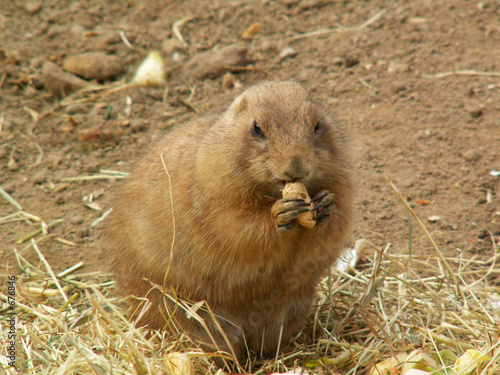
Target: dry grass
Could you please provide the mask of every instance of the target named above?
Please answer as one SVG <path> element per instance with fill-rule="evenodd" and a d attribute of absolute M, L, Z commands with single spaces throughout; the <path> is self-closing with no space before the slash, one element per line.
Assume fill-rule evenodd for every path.
<path fill-rule="evenodd" d="M 441 374 L 453 374 L 451 357 L 462 355 L 466 349 L 476 349 L 492 357 L 476 372 L 481 375 L 500 374 L 500 287 L 491 282 L 491 275 L 500 273 L 498 249 L 493 241 L 494 255 L 488 260 L 464 259 L 458 248 L 455 257 L 445 257 L 415 215 L 429 241 L 428 249 L 393 250 L 389 244 L 381 248 L 365 242 L 370 250 L 364 262 L 349 274 L 335 270 L 319 286 L 319 296 L 311 324 L 297 338 L 294 352 L 263 362 L 256 360 L 237 368 L 238 372 L 250 371 L 256 374 L 288 371 L 298 367 L 311 373 L 339 372 L 349 374 L 365 373 L 372 365 L 398 353 L 420 348 L 435 356 Z M 9 309 L 7 302 L 1 308 L 0 370 L 7 374 L 107 374 L 222 373 L 213 362 L 215 355 L 204 353 L 182 332 L 172 335 L 157 332 L 150 336 L 143 328 L 137 328 L 124 317 L 125 305 L 114 296 L 112 276 L 95 273 L 75 275 L 79 265 L 57 275 L 53 273 L 36 241 L 38 233 L 28 239 L 40 258 L 39 265 L 32 264 L 16 253 L 19 268 L 23 270 L 16 281 L 15 312 L 17 319 L 16 369 L 7 365 L 9 361 L 6 356 Z M 3 281 L 0 296 L 1 301 L 8 302 L 7 282 Z M 179 307 L 189 312 L 193 306 L 179 300 Z M 430 249 L 436 255 L 427 257 L 415 256 L 414 253 L 429 253 Z"/>

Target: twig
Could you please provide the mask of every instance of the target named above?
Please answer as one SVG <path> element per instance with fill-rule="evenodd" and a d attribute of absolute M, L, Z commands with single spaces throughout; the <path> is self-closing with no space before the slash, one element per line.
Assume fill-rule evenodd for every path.
<path fill-rule="evenodd" d="M 22 221 L 26 221 L 26 218 L 22 217 L 22 214 L 21 216 L 19 211 L 12 214 L 7 215 L 1 218 L 0 219 L 0 224 L 8 223 L 13 222 Z"/>
<path fill-rule="evenodd" d="M 57 321 L 66 334 L 66 338 L 87 362 L 96 375 L 104 375 L 105 373 L 101 368 L 97 366 L 87 353 L 88 349 L 80 346 L 80 344 L 74 339 L 72 337 L 69 333 L 70 333 L 67 327 L 63 323 L 58 320 Z"/>
<path fill-rule="evenodd" d="M 366 306 L 374 296 L 378 289 L 380 285 L 384 282 L 386 275 L 386 271 L 380 268 L 381 263 L 383 256 L 387 251 L 389 247 L 389 245 L 381 252 L 376 254 L 375 261 L 373 267 L 373 272 L 371 276 L 365 291 L 362 295 L 360 295 L 356 303 L 352 306 L 343 319 L 342 324 L 343 325 L 347 324 L 354 314 L 359 308 L 361 306 Z M 381 272 L 382 276 L 378 277 Z"/>
<path fill-rule="evenodd" d="M 35 309 L 19 301 L 16 301 L 16 309 L 18 309 L 34 315 L 42 320 L 46 322 L 50 322 L 55 320 L 54 316 L 50 315 L 51 314 L 46 314 L 40 311 L 39 307 L 35 305 Z M 0 299 L 7 303 L 8 299 L 4 294 L 0 293 Z"/>
<path fill-rule="evenodd" d="M 361 30 L 367 27 L 373 23 L 381 17 L 385 12 L 385 10 L 381 10 L 376 14 L 362 24 L 355 29 L 360 30 Z"/>
<path fill-rule="evenodd" d="M 172 263 L 173 257 L 173 252 L 175 243 L 176 233 L 176 227 L 173 195 L 171 177 L 169 173 L 163 157 L 163 149 L 160 153 L 160 158 L 164 169 L 168 179 L 170 200 L 171 205 L 172 225 L 173 230 L 172 233 L 172 240 L 170 250 L 170 257 L 167 268 L 165 272 L 163 286 L 165 286 L 167 277 Z"/>
<path fill-rule="evenodd" d="M 377 93 L 375 92 L 379 91 L 373 86 L 367 82 L 367 81 L 360 77 L 358 77 L 359 81 L 367 88 L 373 92 Z"/>
<path fill-rule="evenodd" d="M 293 42 L 293 41 L 309 37 L 337 32 L 352 31 L 359 31 L 365 28 L 380 18 L 385 12 L 385 10 L 381 10 L 376 14 L 362 24 L 356 27 L 340 27 L 342 26 L 337 27 L 317 30 L 308 32 L 301 34 L 296 35 L 289 39 L 289 42 Z"/>
<path fill-rule="evenodd" d="M 119 33 L 120 37 L 123 42 L 129 49 L 133 49 L 133 47 L 130 42 L 127 38 L 123 30 L 120 30 Z"/>
<path fill-rule="evenodd" d="M 127 172 L 117 171 L 115 170 L 101 169 L 100 168 L 99 173 L 111 175 L 118 175 L 125 176 L 125 177 L 129 176 L 129 173 Z"/>
<path fill-rule="evenodd" d="M 77 269 L 82 267 L 84 264 L 83 262 L 79 262 L 71 267 L 57 274 L 57 277 L 61 278 L 73 272 Z"/>
<path fill-rule="evenodd" d="M 26 106 L 22 106 L 25 111 L 29 113 L 33 120 L 33 123 L 30 129 L 29 130 L 29 135 L 32 136 L 33 136 L 33 131 L 38 122 L 40 118 L 40 114 L 34 110 Z"/>
<path fill-rule="evenodd" d="M 441 251 L 438 246 L 435 242 L 425 226 L 405 199 L 390 179 L 386 178 L 396 194 L 400 199 L 424 232 L 436 251 L 437 254 L 444 265 L 453 283 L 456 287 L 458 293 L 465 302 L 465 297 L 460 287 L 457 279 L 448 262 Z"/>
<path fill-rule="evenodd" d="M 55 238 L 55 241 L 68 246 L 72 246 L 72 247 L 76 246 L 76 243 L 58 237 L 59 238 Z"/>
<path fill-rule="evenodd" d="M 42 222 L 42 228 L 32 232 L 26 236 L 14 242 L 18 243 L 16 244 L 21 244 L 33 238 L 44 231 L 45 230 L 49 228 L 57 225 L 63 222 L 63 219 L 58 219 L 54 221 L 44 226 Z"/>
<path fill-rule="evenodd" d="M 39 153 L 39 154 L 36 159 L 34 164 L 33 167 L 39 165 L 41 162 L 43 158 L 43 154 L 44 154 L 43 150 L 39 143 L 35 141 L 34 143 L 36 148 L 38 149 Z"/>
<path fill-rule="evenodd" d="M 133 83 L 123 83 L 121 82 L 117 84 L 113 84 L 105 86 L 97 86 L 83 89 L 78 91 L 70 96 L 67 97 L 60 102 L 59 103 L 60 106 L 66 106 L 72 104 L 84 103 L 86 102 L 93 101 L 109 94 L 115 93 L 128 88 L 135 87 L 137 86 Z M 88 97 L 77 99 L 76 98 L 86 93 L 86 92 L 99 91 L 98 92 Z"/>
<path fill-rule="evenodd" d="M 188 103 L 192 103 L 191 102 L 196 92 L 196 85 L 194 85 L 190 87 L 190 94 L 186 100 Z"/>
<path fill-rule="evenodd" d="M 9 194 L 2 188 L 0 186 L 0 195 L 12 205 L 19 211 L 23 210 L 22 209 L 22 206 Z"/>
<path fill-rule="evenodd" d="M 0 79 L 0 88 L 2 87 L 4 83 L 7 76 L 7 73 L 3 73 Z"/>
<path fill-rule="evenodd" d="M 45 266 L 49 274 L 56 285 L 57 288 L 60 292 L 65 302 L 69 301 L 56 276 L 53 271 L 51 267 L 44 256 L 41 252 L 33 238 L 31 241 L 32 246 L 37 254 L 39 258 Z"/>
<path fill-rule="evenodd" d="M 42 220 L 41 218 L 37 216 L 27 212 L 23 211 L 22 211 L 18 214 L 29 220 L 37 222 L 41 222 Z"/>
<path fill-rule="evenodd" d="M 140 341 L 145 344 L 153 351 L 154 347 L 150 341 L 146 340 L 144 336 L 140 332 L 140 331 L 135 328 L 132 324 L 122 313 L 117 307 L 117 306 L 112 303 L 94 286 L 75 281 L 75 286 L 82 288 L 88 288 L 92 290 L 93 294 L 97 296 L 99 300 L 106 304 L 108 308 L 113 314 L 113 316 L 118 317 L 120 321 L 125 323 L 130 329 L 134 329 L 134 334 L 137 335 Z M 102 287 L 105 284 L 101 284 Z"/>
<path fill-rule="evenodd" d="M 81 176 L 64 178 L 60 181 L 62 182 L 66 182 L 87 181 L 92 180 L 109 179 L 123 179 L 129 177 L 126 175 L 113 174 L 111 175 L 101 174 L 97 174 L 95 175 Z"/>
<path fill-rule="evenodd" d="M 472 349 L 474 348 L 474 346 L 470 344 L 463 341 L 452 338 L 433 332 L 426 328 L 416 327 L 414 327 L 415 330 L 420 332 L 439 342 L 447 345 L 451 347 L 455 347 L 463 350 Z"/>
<path fill-rule="evenodd" d="M 229 66 L 225 65 L 227 66 L 223 66 L 224 69 L 232 71 L 242 71 L 259 72 L 263 73 L 267 75 L 269 75 L 271 74 L 267 71 L 263 69 L 258 67 L 238 66 Z"/>
<path fill-rule="evenodd" d="M 120 329 L 116 323 L 91 294 L 86 290 L 86 295 L 92 304 L 94 308 L 98 310 L 101 315 L 111 326 L 120 336 L 128 346 L 132 354 L 135 359 L 135 363 L 137 367 L 137 370 L 140 370 L 139 373 L 146 373 L 144 365 L 148 363 L 145 358 L 143 353 L 140 352 L 137 347 L 131 339 Z"/>
<path fill-rule="evenodd" d="M 188 100 L 184 99 L 180 99 L 178 102 L 191 110 L 196 113 L 200 113 L 199 112 Z"/>
<path fill-rule="evenodd" d="M 174 34 L 182 44 L 187 48 L 188 44 L 183 37 L 180 31 L 180 28 L 190 21 L 194 20 L 198 16 L 189 16 L 181 19 L 173 23 L 172 30 Z"/>
<path fill-rule="evenodd" d="M 94 227 L 103 221 L 113 210 L 113 208 L 110 208 L 105 212 L 98 218 L 93 221 L 92 220 L 91 227 Z"/>
<path fill-rule="evenodd" d="M 427 78 L 441 78 L 451 76 L 455 76 L 459 75 L 466 76 L 485 76 L 500 77 L 500 72 L 489 72 L 485 71 L 467 70 L 461 70 L 457 71 L 452 71 L 444 72 L 433 74 L 423 74 L 422 77 Z"/>

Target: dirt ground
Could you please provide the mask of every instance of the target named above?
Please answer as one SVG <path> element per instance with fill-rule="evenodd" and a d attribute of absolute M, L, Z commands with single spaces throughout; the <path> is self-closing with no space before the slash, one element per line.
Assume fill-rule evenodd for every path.
<path fill-rule="evenodd" d="M 151 1 L 45 0 L 41 2 L 3 2 L 0 8 L 0 186 L 28 213 L 38 217 L 14 215 L 19 209 L 0 197 L 0 263 L 9 267 L 9 273 L 16 272 L 14 250 L 36 265 L 40 261 L 29 241 L 18 241 L 45 224 L 56 223 L 34 239 L 56 273 L 82 261 L 82 272 L 105 271 L 103 235 L 106 220 L 94 222 L 110 209 L 110 199 L 120 181 L 111 178 L 70 182 L 62 179 L 96 174 L 101 170 L 130 171 L 136 158 L 171 128 L 194 117 L 224 109 L 237 94 L 250 85 L 266 79 L 294 79 L 307 86 L 316 98 L 327 103 L 354 135 L 359 148 L 361 189 L 359 195 L 358 218 L 353 239 L 367 238 L 379 247 L 390 243 L 392 252 L 408 252 L 408 213 L 385 178 L 393 180 L 446 255 L 489 258 L 494 254 L 493 241 L 500 242 L 500 178 L 493 172 L 500 170 L 500 3 L 496 0 L 472 1 L 440 0 L 401 1 L 273 0 L 227 1 Z M 67 56 L 95 50 L 119 57 L 118 74 L 103 85 L 130 78 L 139 64 L 150 50 L 159 50 L 170 73 L 166 86 L 126 89 L 105 96 L 82 96 L 61 102 L 50 89 L 51 79 L 42 74 L 48 61 L 60 66 Z M 183 68 L 190 60 L 208 51 L 237 44 L 247 48 L 246 62 L 228 66 L 237 81 L 233 87 L 222 86 L 227 67 L 202 78 Z M 412 248 L 417 254 L 431 254 L 431 245 L 413 221 Z M 258 22 L 258 32 L 242 40 L 242 32 Z M 457 71 L 462 74 L 438 74 Z"/>

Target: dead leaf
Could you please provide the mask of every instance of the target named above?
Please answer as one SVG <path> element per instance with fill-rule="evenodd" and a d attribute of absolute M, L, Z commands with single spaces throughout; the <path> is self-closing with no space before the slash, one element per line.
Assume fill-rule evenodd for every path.
<path fill-rule="evenodd" d="M 255 23 L 251 25 L 251 26 L 244 30 L 241 36 L 242 39 L 247 40 L 251 40 L 254 38 L 260 27 L 260 23 Z"/>
<path fill-rule="evenodd" d="M 425 199 L 416 199 L 416 201 L 415 199 L 416 203 L 423 205 L 427 205 L 431 202 Z"/>

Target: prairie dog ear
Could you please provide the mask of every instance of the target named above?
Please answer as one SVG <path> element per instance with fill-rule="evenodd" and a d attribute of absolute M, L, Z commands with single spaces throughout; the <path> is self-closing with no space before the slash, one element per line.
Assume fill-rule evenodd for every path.
<path fill-rule="evenodd" d="M 245 93 L 243 93 L 234 100 L 230 107 L 233 113 L 238 114 L 246 110 L 248 106 L 248 100 L 246 97 Z"/>

